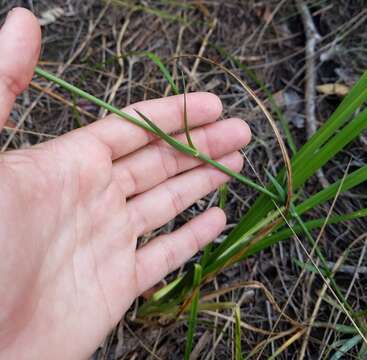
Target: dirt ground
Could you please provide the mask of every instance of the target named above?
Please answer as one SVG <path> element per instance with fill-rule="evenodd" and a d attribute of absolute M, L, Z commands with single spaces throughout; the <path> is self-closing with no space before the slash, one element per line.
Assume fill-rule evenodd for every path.
<path fill-rule="evenodd" d="M 271 108 L 266 94 L 245 72 L 250 69 L 269 89 L 282 109 L 297 149 L 308 140 L 310 126 L 305 115 L 305 77 L 307 66 L 305 49 L 308 42 L 302 18 L 294 1 L 263 0 L 197 1 L 151 0 L 139 1 L 117 0 L 113 1 L 1 0 L 0 15 L 2 19 L 11 6 L 20 5 L 30 8 L 41 19 L 43 32 L 42 65 L 51 72 L 57 73 L 70 82 L 119 107 L 141 100 L 169 95 L 171 91 L 158 68 L 141 52 L 150 51 L 159 55 L 177 76 L 172 57 L 181 54 L 200 54 L 226 66 L 248 81 L 259 97 Z M 315 50 L 315 85 L 338 84 L 342 87 L 326 91 L 320 88 L 315 97 L 315 124 L 318 128 L 335 109 L 342 97 L 342 90 L 350 87 L 367 67 L 366 0 L 305 0 L 319 36 Z M 54 86 L 49 89 L 50 94 L 41 93 L 39 87 L 45 88 L 49 84 L 35 76 L 33 85 L 19 98 L 7 124 L 8 129 L 0 134 L 0 146 L 5 150 L 33 145 L 85 125 L 106 114 L 85 100 L 76 99 Z M 216 289 L 241 282 L 257 281 L 270 292 L 280 307 L 288 300 L 287 314 L 299 322 L 308 323 L 323 281 L 309 271 L 290 299 L 290 292 L 301 271 L 293 259 L 304 260 L 305 255 L 294 240 L 290 239 L 224 271 L 206 289 Z M 247 120 L 253 132 L 253 142 L 244 150 L 248 163 L 242 172 L 257 181 L 254 170 L 265 180 L 264 168 L 274 172 L 282 166 L 280 151 L 271 128 L 258 108 L 235 82 L 219 69 L 192 58 L 177 61 L 189 81 L 189 91 L 210 91 L 220 96 L 224 105 L 223 117 L 236 116 Z M 142 299 L 138 299 L 127 315 L 95 353 L 92 359 L 182 359 L 188 324 L 184 317 L 173 324 L 162 326 L 134 321 L 135 312 Z M 241 317 L 246 326 L 242 336 L 243 353 L 247 354 L 269 334 L 255 329 L 270 331 L 279 316 L 264 290 L 237 286 L 220 300 L 241 303 Z M 234 337 L 232 311 L 224 310 L 220 314 L 200 313 L 192 359 L 233 359 Z M 365 310 L 367 305 L 367 271 L 366 242 L 360 241 L 353 249 L 344 268 L 335 278 L 345 293 L 353 280 L 348 300 L 358 312 Z M 367 133 L 362 135 L 323 168 L 323 174 L 314 177 L 305 187 L 305 197 L 341 177 L 351 159 L 351 170 L 367 163 Z M 328 226 L 321 240 L 321 246 L 328 261 L 334 265 L 348 244 L 365 233 L 367 221 L 363 219 L 336 226 Z M 227 232 L 235 225 L 257 196 L 256 192 L 231 181 L 226 211 L 228 218 Z M 331 344 L 346 336 L 327 328 L 314 326 L 306 346 L 305 359 L 317 359 L 324 347 L 323 358 L 329 358 Z M 337 215 L 367 207 L 365 185 L 341 196 L 334 209 Z M 218 195 L 214 192 L 158 231 L 147 236 L 143 242 L 160 232 L 169 232 L 217 201 Z M 337 312 L 330 303 L 323 301 L 317 314 L 317 323 L 333 323 Z M 286 347 L 278 359 L 297 359 L 304 337 Z M 288 337 L 282 337 L 265 348 L 259 359 L 270 357 Z M 309 213 L 310 218 L 325 217 L 330 204 Z M 277 326 L 276 332 L 287 331 L 289 324 L 284 318 Z M 342 358 L 356 358 L 360 349 L 356 347 Z"/>

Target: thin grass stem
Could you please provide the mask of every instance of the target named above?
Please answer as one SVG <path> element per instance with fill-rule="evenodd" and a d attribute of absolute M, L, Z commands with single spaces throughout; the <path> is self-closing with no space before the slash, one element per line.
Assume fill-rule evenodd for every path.
<path fill-rule="evenodd" d="M 199 152 L 195 149 L 193 149 L 189 146 L 180 142 L 160 129 L 159 127 L 140 113 L 145 122 L 138 119 L 133 116 L 126 113 L 88 93 L 50 73 L 36 66 L 35 73 L 38 75 L 57 84 L 66 90 L 94 103 L 95 104 L 144 129 L 156 135 L 169 144 L 177 150 L 188 155 L 199 158 L 200 160 L 209 164 L 231 177 L 236 179 L 242 183 L 251 187 L 275 200 L 279 200 L 275 194 L 242 175 L 233 171 L 220 163 L 213 160 L 203 153 Z"/>

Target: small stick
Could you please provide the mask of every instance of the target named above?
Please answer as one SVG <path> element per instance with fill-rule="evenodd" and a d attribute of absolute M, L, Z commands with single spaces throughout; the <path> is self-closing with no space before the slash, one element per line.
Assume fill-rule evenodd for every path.
<path fill-rule="evenodd" d="M 310 139 L 317 130 L 317 124 L 315 112 L 316 107 L 315 103 L 316 93 L 316 72 L 315 59 L 316 51 L 315 51 L 317 44 L 321 41 L 321 37 L 317 30 L 307 5 L 301 0 L 297 0 L 296 2 L 298 10 L 301 16 L 306 36 L 306 60 L 305 58 L 306 74 L 305 96 L 306 104 L 306 120 L 307 118 L 306 126 L 307 138 Z M 323 188 L 326 188 L 330 185 L 325 176 L 321 168 L 317 172 L 317 176 Z"/>
<path fill-rule="evenodd" d="M 37 83 L 32 81 L 30 84 L 30 86 L 37 90 L 50 96 L 64 104 L 70 107 L 75 107 L 77 111 L 93 120 L 96 120 L 97 118 L 95 115 L 83 109 L 79 106 L 75 106 L 72 102 L 66 99 L 62 96 L 54 92 L 48 87 L 43 87 L 38 84 Z M 17 132 L 20 132 L 19 128 Z"/>
<path fill-rule="evenodd" d="M 197 56 L 191 71 L 190 72 L 190 79 L 191 77 L 195 83 L 196 81 L 196 73 L 201 60 L 200 58 L 202 57 L 204 53 L 209 42 L 209 39 L 213 32 L 217 24 L 217 18 L 214 18 L 214 19 L 209 26 L 209 29 L 203 40 Z"/>

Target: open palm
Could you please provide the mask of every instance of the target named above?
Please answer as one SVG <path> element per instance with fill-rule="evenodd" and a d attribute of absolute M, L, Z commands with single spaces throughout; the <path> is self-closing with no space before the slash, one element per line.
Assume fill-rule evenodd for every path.
<path fill-rule="evenodd" d="M 225 216 L 220 209 L 212 208 L 174 232 L 156 238 L 140 249 L 136 248 L 138 237 L 165 224 L 183 210 L 227 180 L 226 176 L 194 159 L 178 153 L 150 135 L 145 131 L 114 116 L 109 116 L 86 127 L 29 149 L 8 152 L 0 155 L 0 304 L 0 357 L 21 359 L 60 358 L 72 359 L 88 357 L 128 309 L 134 299 L 188 259 L 221 232 L 225 223 Z M 0 129 L 6 120 L 16 96 L 27 86 L 38 58 L 40 39 L 39 25 L 33 15 L 24 9 L 15 9 L 0 32 Z M 237 171 L 242 168 L 242 157 L 235 151 L 249 142 L 250 132 L 246 124 L 237 118 L 215 123 L 222 110 L 219 98 L 207 93 L 193 93 L 187 97 L 193 142 L 204 152 Z M 168 132 L 178 131 L 182 125 L 183 98 L 178 96 L 138 103 L 133 105 Z M 134 115 L 132 107 L 124 110 Z"/>

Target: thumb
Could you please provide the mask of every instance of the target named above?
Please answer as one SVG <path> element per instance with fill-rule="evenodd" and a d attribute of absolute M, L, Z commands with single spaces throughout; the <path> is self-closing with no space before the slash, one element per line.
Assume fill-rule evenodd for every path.
<path fill-rule="evenodd" d="M 32 77 L 34 69 L 38 60 L 40 50 L 41 36 L 40 27 L 36 18 L 30 11 L 22 8 L 16 8 L 10 11 L 3 26 L 0 31 L 0 131 L 8 117 L 17 95 L 26 89 Z"/>

